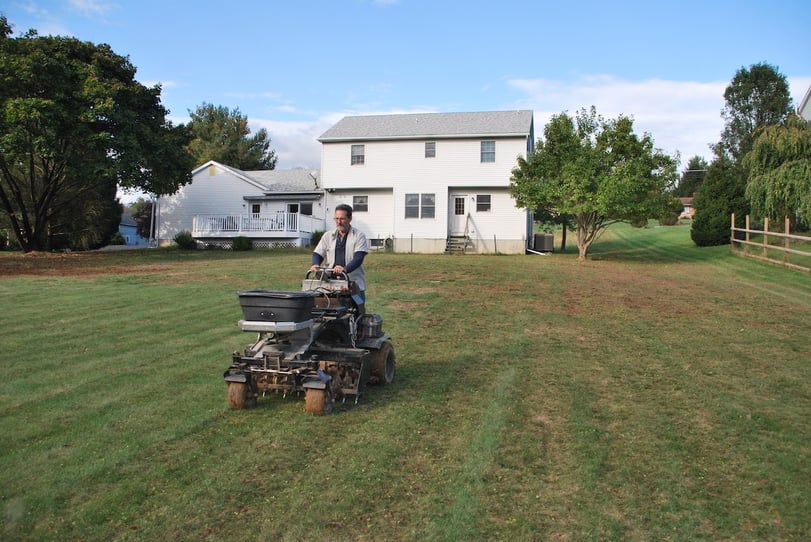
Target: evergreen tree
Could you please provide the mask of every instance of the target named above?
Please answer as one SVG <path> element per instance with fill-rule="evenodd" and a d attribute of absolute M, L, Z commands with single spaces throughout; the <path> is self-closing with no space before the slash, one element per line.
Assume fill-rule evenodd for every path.
<path fill-rule="evenodd" d="M 674 196 L 679 197 L 694 197 L 699 190 L 706 176 L 708 165 L 704 157 L 694 156 L 690 160 L 686 169 L 682 174 L 680 181 L 674 192 Z"/>
<path fill-rule="evenodd" d="M 730 216 L 733 212 L 742 222 L 749 211 L 749 205 L 745 195 L 749 172 L 741 164 L 742 159 L 752 147 L 755 132 L 767 126 L 784 122 L 792 113 L 789 89 L 786 79 L 774 66 L 764 63 L 738 70 L 724 94 L 726 104 L 722 113 L 725 123 L 720 142 L 714 146 L 715 156 L 694 203 L 695 213 L 692 225 L 691 237 L 698 246 L 708 246 L 730 243 Z"/>
<path fill-rule="evenodd" d="M 739 180 L 744 174 L 743 169 L 727 157 L 718 157 L 709 167 L 704 181 L 694 200 L 694 206 L 696 210 L 691 229 L 691 237 L 694 243 L 699 246 L 716 246 L 730 243 L 731 223 L 730 217 L 731 213 L 735 213 L 738 227 L 744 225 L 745 216 L 749 211 L 748 201 L 745 196 L 745 184 Z"/>

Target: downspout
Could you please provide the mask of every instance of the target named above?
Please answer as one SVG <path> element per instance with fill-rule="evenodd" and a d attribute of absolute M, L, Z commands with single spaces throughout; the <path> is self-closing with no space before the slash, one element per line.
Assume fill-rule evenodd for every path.
<path fill-rule="evenodd" d="M 150 221 L 150 233 L 149 246 L 157 246 L 157 239 L 156 241 L 157 233 L 157 229 L 156 220 L 158 200 L 156 195 L 153 198 L 152 205 Z"/>

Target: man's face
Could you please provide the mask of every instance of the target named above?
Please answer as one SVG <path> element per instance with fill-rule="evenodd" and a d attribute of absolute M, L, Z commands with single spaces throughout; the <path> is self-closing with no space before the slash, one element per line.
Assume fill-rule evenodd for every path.
<path fill-rule="evenodd" d="M 336 210 L 335 215 L 336 229 L 342 234 L 346 234 L 349 230 L 351 220 L 348 216 L 347 212 L 343 210 Z"/>

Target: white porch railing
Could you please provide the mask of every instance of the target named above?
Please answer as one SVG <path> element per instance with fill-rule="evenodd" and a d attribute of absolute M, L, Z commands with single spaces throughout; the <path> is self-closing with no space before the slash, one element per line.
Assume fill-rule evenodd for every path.
<path fill-rule="evenodd" d="M 219 234 L 264 233 L 272 234 L 311 233 L 319 228 L 323 228 L 323 221 L 309 216 L 296 213 L 280 212 L 276 213 L 263 214 L 223 215 L 219 214 L 213 215 L 194 215 L 193 220 L 193 235 L 200 236 Z"/>

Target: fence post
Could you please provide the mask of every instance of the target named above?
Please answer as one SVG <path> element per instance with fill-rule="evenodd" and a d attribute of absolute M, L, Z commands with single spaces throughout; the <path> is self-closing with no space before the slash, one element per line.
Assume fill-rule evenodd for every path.
<path fill-rule="evenodd" d="M 790 235 L 790 219 L 787 215 L 785 218 L 784 232 L 785 236 L 784 241 L 784 248 L 786 249 L 783 253 L 783 259 L 784 263 L 788 263 L 789 256 L 790 242 L 789 233 Z"/>
<path fill-rule="evenodd" d="M 744 247 L 744 251 L 748 254 L 750 251 L 749 245 L 750 239 L 750 215 L 747 214 L 745 218 L 745 229 L 746 227 L 745 239 L 746 243 Z"/>
<path fill-rule="evenodd" d="M 769 219 L 767 216 L 764 220 L 764 229 L 763 252 L 763 256 L 768 258 L 768 239 L 769 223 Z"/>
<path fill-rule="evenodd" d="M 734 252 L 735 246 L 735 213 L 732 213 L 731 216 L 730 239 L 730 243 L 731 251 Z"/>

